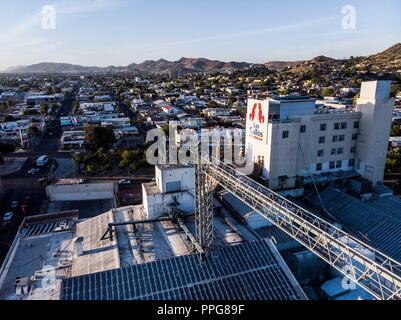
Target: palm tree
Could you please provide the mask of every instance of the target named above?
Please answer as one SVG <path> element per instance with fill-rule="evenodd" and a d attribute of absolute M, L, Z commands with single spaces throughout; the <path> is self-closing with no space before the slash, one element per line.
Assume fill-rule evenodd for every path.
<path fill-rule="evenodd" d="M 72 155 L 72 158 L 76 165 L 78 172 L 79 176 L 81 173 L 81 165 L 83 162 L 83 158 L 81 154 L 82 153 L 76 152 Z"/>

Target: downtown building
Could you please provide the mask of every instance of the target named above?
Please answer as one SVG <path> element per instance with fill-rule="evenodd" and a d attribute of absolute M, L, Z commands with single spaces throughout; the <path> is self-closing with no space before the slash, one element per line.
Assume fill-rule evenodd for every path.
<path fill-rule="evenodd" d="M 308 97 L 291 96 L 264 100 L 249 99 L 248 104 L 246 134 L 246 150 L 252 157 L 256 165 L 256 174 L 270 188 L 274 190 L 282 190 L 300 188 L 309 183 L 331 182 L 335 179 L 350 178 L 360 176 L 372 182 L 374 186 L 383 182 L 393 111 L 395 102 L 390 97 L 391 81 L 374 81 L 362 83 L 360 96 L 355 107 L 343 107 L 317 106 L 316 100 Z"/>

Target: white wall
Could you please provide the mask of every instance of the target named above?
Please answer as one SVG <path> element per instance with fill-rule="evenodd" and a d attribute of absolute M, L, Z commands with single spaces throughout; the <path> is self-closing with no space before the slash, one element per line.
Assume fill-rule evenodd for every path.
<path fill-rule="evenodd" d="M 361 97 L 357 102 L 357 108 L 361 113 L 360 133 L 357 144 L 357 169 L 360 174 L 374 183 L 382 182 L 384 178 L 385 163 L 387 156 L 387 151 L 395 102 L 394 99 L 389 98 L 391 85 L 391 81 L 374 81 L 362 83 Z"/>
<path fill-rule="evenodd" d="M 51 185 L 46 187 L 46 193 L 50 201 L 83 201 L 90 200 L 115 199 L 115 186 L 114 182 L 104 183 L 79 184 L 59 185 Z"/>
<path fill-rule="evenodd" d="M 142 184 L 143 196 L 143 204 L 146 212 L 149 219 L 167 215 L 169 213 L 170 209 L 169 205 L 173 203 L 175 198 L 178 202 L 178 208 L 186 213 L 194 213 L 195 209 L 195 168 L 190 166 L 186 167 L 180 166 L 156 166 L 155 172 L 156 180 L 156 184 L 160 192 L 155 192 L 154 187 L 151 194 L 148 194 L 146 187 Z M 176 192 L 167 193 L 167 183 L 174 182 L 179 182 L 181 183 L 181 190 Z"/>
<path fill-rule="evenodd" d="M 145 188 L 143 186 L 143 203 L 145 211 L 147 214 L 147 219 L 152 219 L 168 215 L 170 209 L 169 205 L 173 203 L 175 198 L 178 202 L 178 208 L 184 212 L 191 214 L 195 212 L 195 198 L 187 192 L 183 192 L 166 194 L 159 193 L 159 194 L 148 195 Z"/>
<path fill-rule="evenodd" d="M 166 166 L 162 167 L 156 166 L 156 182 L 162 194 L 167 192 L 167 183 L 174 182 L 181 182 L 182 191 L 187 191 L 191 193 L 191 194 L 195 194 L 195 167 L 178 167 L 172 166 L 170 167 Z"/>

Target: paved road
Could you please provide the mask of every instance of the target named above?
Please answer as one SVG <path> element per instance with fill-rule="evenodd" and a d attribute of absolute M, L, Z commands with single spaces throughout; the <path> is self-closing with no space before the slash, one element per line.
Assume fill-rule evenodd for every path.
<path fill-rule="evenodd" d="M 28 159 L 20 171 L 2 178 L 2 182 L 5 192 L 5 196 L 2 202 L 0 202 L 0 220 L 2 220 L 4 212 L 12 211 L 10 206 L 13 201 L 19 201 L 21 204 L 27 196 L 31 198 L 27 215 L 36 215 L 40 213 L 41 208 L 46 196 L 44 187 L 38 184 L 38 180 L 46 176 L 49 166 L 43 169 L 35 175 L 30 175 L 26 172 L 34 166 L 34 161 L 40 156 L 45 154 L 52 158 L 70 158 L 70 153 L 58 152 L 60 140 L 62 133 L 61 125 L 59 119 L 61 113 L 68 114 L 72 111 L 73 96 L 66 98 L 57 118 L 51 125 L 51 127 L 45 135 L 42 141 L 34 150 L 15 154 L 19 157 L 26 157 Z M 20 210 L 16 210 L 14 216 L 11 228 L 7 230 L 0 231 L 0 266 L 4 259 L 23 219 L 23 214 Z"/>

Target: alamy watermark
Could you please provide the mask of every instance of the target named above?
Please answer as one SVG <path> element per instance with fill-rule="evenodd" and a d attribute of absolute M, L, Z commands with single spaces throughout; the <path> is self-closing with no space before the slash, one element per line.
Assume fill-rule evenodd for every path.
<path fill-rule="evenodd" d="M 346 5 L 342 7 L 342 11 L 343 17 L 341 24 L 343 29 L 346 30 L 355 30 L 357 26 L 356 9 L 353 5 Z"/>
<path fill-rule="evenodd" d="M 342 270 L 344 274 L 346 274 L 342 279 L 341 285 L 344 290 L 355 290 L 356 288 L 356 284 L 354 280 L 356 278 L 355 274 L 355 270 L 353 266 L 349 265 L 346 265 Z"/>
<path fill-rule="evenodd" d="M 56 290 L 56 269 L 55 267 L 50 265 L 47 265 L 42 268 L 41 272 L 43 276 L 42 280 L 41 281 L 41 286 L 43 289 L 50 290 Z"/>
<path fill-rule="evenodd" d="M 45 30 L 54 30 L 56 29 L 57 21 L 57 12 L 55 7 L 51 5 L 46 5 L 42 7 L 41 14 L 42 18 L 41 19 L 41 27 Z"/>
<path fill-rule="evenodd" d="M 153 129 L 148 132 L 146 141 L 153 144 L 147 149 L 146 158 L 149 164 L 154 165 L 189 165 L 206 164 L 212 162 L 218 163 L 222 162 L 228 165 L 235 165 L 237 170 L 241 173 L 247 175 L 252 174 L 254 169 L 254 163 L 249 153 L 245 152 L 244 138 L 244 134 L 242 130 L 232 129 L 202 129 L 200 132 L 192 129 L 184 129 L 179 132 L 176 125 L 170 123 L 168 134 L 162 129 Z"/>

